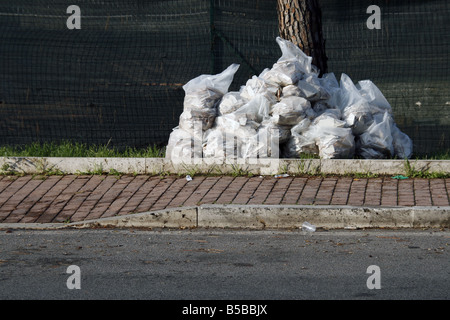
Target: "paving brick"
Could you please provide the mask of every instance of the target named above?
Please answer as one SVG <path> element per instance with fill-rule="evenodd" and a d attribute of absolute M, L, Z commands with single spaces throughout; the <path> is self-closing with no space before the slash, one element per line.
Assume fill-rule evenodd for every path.
<path fill-rule="evenodd" d="M 6 202 L 14 195 L 31 180 L 32 176 L 23 176 L 25 177 L 20 177 L 16 179 L 4 190 L 0 193 L 0 208 L 2 207 L 5 202 Z"/>
<path fill-rule="evenodd" d="M 41 197 L 41 199 L 32 206 L 25 217 L 22 218 L 20 222 L 24 223 L 31 222 L 39 222 L 37 223 L 45 222 L 49 222 L 43 215 L 45 211 L 53 202 L 58 195 L 63 192 L 66 187 L 75 179 L 75 176 L 70 175 L 64 176 L 57 180 L 55 184 Z M 43 220 L 39 219 L 43 218 Z"/>
<path fill-rule="evenodd" d="M 199 204 L 201 200 L 214 186 L 217 183 L 218 179 L 217 177 L 206 177 L 203 181 L 185 202 L 184 206 L 195 206 Z"/>
<path fill-rule="evenodd" d="M 366 188 L 365 193 L 365 198 L 364 205 L 371 206 L 379 206 L 381 203 L 382 181 L 382 179 L 376 178 L 372 179 L 368 179 Z"/>
<path fill-rule="evenodd" d="M 56 184 L 61 178 L 57 176 L 52 176 L 45 179 L 45 181 L 41 181 L 32 192 L 27 195 L 19 205 L 13 210 L 5 221 L 11 223 L 22 222 L 26 222 L 29 218 L 28 219 L 30 209 L 38 202 L 40 201 L 42 197 L 46 194 L 48 190 Z M 31 180 L 27 185 L 28 187 L 32 182 Z"/>
<path fill-rule="evenodd" d="M 248 178 L 247 182 L 245 184 L 233 200 L 231 204 L 247 204 L 248 202 L 255 192 L 260 184 L 261 184 L 263 179 L 258 177 L 250 177 L 252 178 Z"/>
<path fill-rule="evenodd" d="M 149 211 L 162 195 L 166 193 L 166 192 L 170 187 L 177 179 L 176 177 L 167 177 L 165 178 L 160 180 L 158 184 L 146 195 L 142 201 L 137 207 L 134 212 L 145 212 Z M 172 195 L 168 194 L 166 195 L 170 196 Z"/>
<path fill-rule="evenodd" d="M 430 182 L 429 182 L 431 194 L 432 204 L 435 206 L 449 206 L 449 202 L 445 181 L 441 179 L 430 179 Z"/>
<path fill-rule="evenodd" d="M 307 178 L 299 177 L 294 177 L 287 189 L 283 198 L 281 204 L 288 205 L 298 204 L 297 203 L 298 199 L 299 199 L 301 194 L 308 179 Z"/>
<path fill-rule="evenodd" d="M 110 188 L 105 191 L 103 195 L 98 201 L 94 207 L 93 207 L 85 218 L 86 220 L 97 219 L 104 216 L 103 215 L 108 208 L 116 199 L 120 194 L 128 185 L 135 177 L 129 176 L 125 176 L 120 178 L 113 177 L 117 179 Z"/>
<path fill-rule="evenodd" d="M 320 185 L 320 186 L 315 199 L 314 204 L 319 205 L 329 205 L 331 201 L 337 181 L 337 178 L 324 178 Z"/>
<path fill-rule="evenodd" d="M 17 178 L 18 177 L 12 176 L 0 176 L 1 180 L 0 181 L 0 194 L 14 182 Z"/>
<path fill-rule="evenodd" d="M 254 193 L 250 198 L 248 202 L 249 205 L 262 204 L 264 203 L 274 187 L 279 180 L 275 179 L 272 177 L 268 178 L 259 178 L 261 179 L 261 183 L 260 184 Z"/>
<path fill-rule="evenodd" d="M 45 215 L 50 218 L 51 217 L 55 217 L 50 222 L 61 223 L 67 221 L 69 221 L 71 216 L 72 216 L 73 212 L 65 209 L 66 206 L 69 202 L 86 184 L 91 178 L 91 176 L 77 176 L 68 186 L 61 194 L 56 197 L 51 206 L 49 206 L 45 212 Z"/>
<path fill-rule="evenodd" d="M 293 178 L 278 178 L 280 179 L 276 179 L 276 181 L 271 191 L 267 194 L 267 197 L 263 204 L 272 205 L 280 205 L 286 193 L 289 186 L 292 182 Z"/>
<path fill-rule="evenodd" d="M 140 205 L 147 195 L 151 193 L 154 189 L 161 181 L 160 177 L 151 177 L 143 183 L 139 188 L 131 197 L 119 211 L 117 215 L 123 215 L 131 213 L 136 213 L 139 205 Z"/>
<path fill-rule="evenodd" d="M 335 188 L 331 201 L 331 205 L 346 205 L 347 203 L 348 198 L 351 186 L 353 180 L 354 179 L 345 177 L 338 179 Z"/>
<path fill-rule="evenodd" d="M 167 190 L 149 209 L 150 210 L 159 210 L 167 208 L 170 202 L 175 198 L 188 182 L 185 178 L 179 178 L 174 181 Z"/>
<path fill-rule="evenodd" d="M 399 180 L 398 183 L 398 205 L 401 206 L 414 206 L 415 204 L 414 191 L 414 184 L 413 180 L 406 179 L 408 180 Z"/>
<path fill-rule="evenodd" d="M 315 199 L 321 183 L 323 179 L 322 178 L 312 177 L 313 178 L 309 178 L 298 201 L 299 206 L 300 205 L 306 205 L 313 204 Z"/>
<path fill-rule="evenodd" d="M 73 222 L 80 221 L 72 218 L 77 210 L 88 196 L 93 192 L 98 185 L 103 181 L 104 177 L 96 175 L 93 176 L 84 176 L 84 179 L 88 179 L 82 187 L 77 191 L 76 191 L 65 205 L 60 215 L 58 216 L 64 216 L 65 220 L 69 220 Z"/>
<path fill-rule="evenodd" d="M 6 200 L 0 208 L 0 221 L 7 223 L 13 223 L 17 222 L 27 213 L 26 206 L 28 206 L 28 202 L 27 204 L 20 206 L 23 200 L 30 196 L 33 192 L 43 181 L 39 179 L 31 179 L 26 181 L 19 189 Z"/>
<path fill-rule="evenodd" d="M 353 181 L 351 185 L 347 203 L 347 205 L 354 206 L 361 206 L 364 204 L 365 200 L 365 194 L 367 183 L 367 179 L 353 179 Z"/>
<path fill-rule="evenodd" d="M 230 204 L 248 180 L 250 178 L 244 177 L 235 177 L 228 187 L 219 197 L 216 201 L 216 204 Z"/>
<path fill-rule="evenodd" d="M 381 205 L 384 206 L 396 206 L 398 203 L 398 181 L 400 180 L 389 178 L 391 177 L 387 177 L 383 179 L 382 192 Z"/>
<path fill-rule="evenodd" d="M 144 184 L 149 178 L 148 176 L 136 176 L 126 187 L 120 194 L 111 204 L 107 209 L 103 215 L 103 217 L 111 217 L 119 214 L 120 211 L 125 205 L 133 196 Z"/>
<path fill-rule="evenodd" d="M 193 177 L 193 180 L 189 181 L 179 193 L 169 202 L 168 207 L 177 207 L 184 206 L 186 201 L 190 198 L 190 197 L 202 183 L 206 178 L 207 177 L 200 176 L 198 177 Z"/>
<path fill-rule="evenodd" d="M 101 181 L 90 193 L 84 200 L 75 212 L 71 218 L 72 221 L 78 221 L 85 220 L 96 205 L 109 189 L 118 181 L 117 177 L 113 176 L 102 176 L 103 179 Z"/>
<path fill-rule="evenodd" d="M 214 185 L 204 196 L 200 201 L 200 203 L 205 204 L 214 204 L 217 200 L 228 187 L 234 179 L 232 178 L 234 177 L 225 176 L 223 177 L 219 177 L 217 178 L 218 180 Z"/>
<path fill-rule="evenodd" d="M 431 206 L 432 204 L 430 188 L 428 179 L 414 179 L 414 189 L 415 205 L 418 206 Z"/>
<path fill-rule="evenodd" d="M 365 179 L 354 179 L 347 177 L 290 177 L 278 179 L 271 177 L 207 177 L 199 176 L 188 182 L 184 177 L 172 176 L 166 178 L 142 176 L 73 176 L 34 177 L 0 176 L 0 222 L 21 222 L 25 223 L 36 222 L 52 222 L 77 221 L 182 206 L 191 206 L 203 204 L 289 204 L 395 206 L 449 206 L 450 179 L 413 179 L 397 180 L 390 177 Z"/>

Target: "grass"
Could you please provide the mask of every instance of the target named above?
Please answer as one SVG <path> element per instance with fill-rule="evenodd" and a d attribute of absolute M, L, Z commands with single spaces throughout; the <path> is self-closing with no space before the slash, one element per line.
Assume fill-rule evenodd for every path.
<path fill-rule="evenodd" d="M 439 152 L 437 152 L 429 154 L 420 155 L 415 157 L 415 160 L 450 160 L 450 151 L 448 148 L 447 150 Z"/>
<path fill-rule="evenodd" d="M 89 145 L 77 142 L 63 141 L 59 143 L 52 142 L 42 143 L 37 142 L 22 146 L 0 146 L 0 157 L 95 157 L 156 158 L 165 157 L 165 149 L 154 145 L 139 149 L 130 147 L 120 149 L 109 145 Z M 417 169 L 415 166 L 415 161 L 424 159 L 427 160 L 450 160 L 450 150 L 427 155 L 421 155 L 409 160 L 404 159 L 404 167 L 405 175 L 410 178 L 450 178 L 450 173 L 446 172 L 431 172 L 427 169 Z M 297 161 L 297 175 L 308 175 L 313 176 L 324 175 L 320 172 L 320 168 L 307 168 L 305 160 L 318 158 L 319 157 L 306 154 Z M 253 174 L 246 168 L 238 164 L 231 166 L 231 171 L 230 175 L 234 177 L 243 176 L 252 176 Z M 200 169 L 196 166 L 185 166 L 185 172 L 181 175 L 189 175 L 193 177 L 200 174 Z M 380 176 L 369 172 L 367 173 L 350 173 L 347 175 L 359 178 L 372 178 Z M 43 164 L 42 172 L 46 175 L 58 175 L 63 173 L 47 168 Z M 9 164 L 4 164 L 0 169 L 0 173 L 6 174 L 14 172 Z M 95 174 L 103 174 L 103 168 L 99 168 L 90 173 Z M 279 173 L 287 173 L 288 169 L 287 164 L 281 168 Z M 121 173 L 113 169 L 109 174 L 119 176 Z M 213 175 L 217 168 L 212 167 L 207 176 Z M 170 174 L 168 173 L 158 173 L 163 177 Z M 221 171 L 216 173 L 216 175 L 222 175 Z"/>
<path fill-rule="evenodd" d="M 410 178 L 425 178 L 429 179 L 438 178 L 448 178 L 450 177 L 450 173 L 446 172 L 429 172 L 429 169 L 425 169 L 417 170 L 415 167 L 415 163 L 411 164 L 410 160 L 406 159 L 404 163 L 405 175 Z M 442 160 L 446 160 L 444 159 L 439 159 Z"/>
<path fill-rule="evenodd" d="M 165 155 L 165 149 L 153 145 L 146 148 L 135 148 L 129 147 L 121 149 L 107 145 L 89 145 L 77 142 L 63 141 L 61 143 L 49 142 L 42 143 L 36 142 L 22 146 L 0 146 L 0 156 L 7 157 L 127 157 L 145 158 L 164 157 Z"/>

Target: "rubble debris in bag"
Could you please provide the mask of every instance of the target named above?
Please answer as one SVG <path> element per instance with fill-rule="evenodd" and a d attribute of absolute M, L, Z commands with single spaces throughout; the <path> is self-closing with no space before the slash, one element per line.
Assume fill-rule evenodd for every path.
<path fill-rule="evenodd" d="M 393 138 L 392 136 L 391 129 L 393 121 L 392 117 L 387 111 L 383 114 L 378 114 L 374 116 L 374 121 L 366 131 L 360 135 L 357 144 L 357 153 L 366 159 L 379 159 L 388 158 L 394 156 Z"/>
<path fill-rule="evenodd" d="M 399 129 L 395 123 L 393 123 L 391 128 L 391 132 L 393 137 L 393 142 L 394 152 L 397 157 L 401 159 L 410 159 L 413 153 L 413 143 L 409 136 L 404 133 Z"/>
<path fill-rule="evenodd" d="M 204 109 L 196 109 L 186 110 L 180 115 L 179 120 L 179 127 L 185 131 L 193 133 L 197 125 L 203 131 L 205 131 L 213 126 L 216 115 L 216 109 L 202 108 Z"/>
<path fill-rule="evenodd" d="M 355 154 L 367 159 L 377 159 L 391 157 L 408 158 L 412 156 L 413 148 L 412 140 L 397 127 L 393 119 L 391 106 L 381 92 L 371 80 L 362 80 L 355 85 L 348 75 L 342 74 L 339 83 L 333 73 L 327 73 L 320 77 L 317 68 L 311 64 L 312 58 L 306 55 L 292 42 L 277 37 L 276 41 L 281 49 L 282 55 L 272 67 L 264 69 L 258 76 L 253 76 L 237 91 L 227 92 L 239 65 L 233 64 L 218 75 L 202 75 L 190 81 L 183 87 L 186 93 L 179 125 L 170 136 L 168 150 L 175 150 L 179 156 L 190 158 L 194 155 L 209 158 L 260 158 L 273 157 L 298 158 L 305 154 L 319 155 L 322 159 L 352 158 Z M 197 146 L 200 139 L 202 143 L 202 150 L 189 150 L 195 141 Z M 190 139 L 185 136 L 197 132 L 196 139 Z"/>
<path fill-rule="evenodd" d="M 281 153 L 284 158 L 300 158 L 302 154 L 318 155 L 319 151 L 314 138 L 308 130 L 311 124 L 311 120 L 309 118 L 305 118 L 305 119 L 301 121 L 291 129 L 291 136 L 287 143 L 283 145 Z"/>
<path fill-rule="evenodd" d="M 326 126 L 322 127 L 318 126 L 314 126 L 317 131 L 311 135 L 316 136 L 316 143 L 319 150 L 319 154 L 320 158 L 325 159 L 348 159 L 354 157 L 355 147 L 355 141 L 351 129 L 347 128 L 330 126 Z"/>
<path fill-rule="evenodd" d="M 202 131 L 206 131 L 213 126 L 217 111 L 216 105 L 227 92 L 230 85 L 239 66 L 238 64 L 232 64 L 220 74 L 212 75 L 202 75 L 191 80 L 183 86 L 185 93 L 183 113 L 180 116 L 180 128 L 189 132 L 193 132 L 196 123 L 201 123 L 201 127 Z"/>
<path fill-rule="evenodd" d="M 279 144 L 280 139 L 287 141 L 290 136 L 290 130 L 283 129 L 281 126 L 274 125 L 273 123 L 266 121 L 258 129 L 257 133 L 249 137 L 243 145 L 242 150 L 242 158 L 279 158 L 280 151 L 279 148 L 280 142 Z M 280 137 L 280 134 L 285 135 Z"/>
<path fill-rule="evenodd" d="M 169 137 L 169 140 L 166 151 L 166 158 L 175 161 L 184 160 L 182 159 L 202 158 L 202 135 L 197 134 L 193 134 L 178 127 L 175 127 Z"/>
<path fill-rule="evenodd" d="M 303 98 L 295 96 L 288 96 L 290 97 L 283 98 L 276 104 L 272 106 L 271 114 L 273 122 L 278 125 L 293 126 L 295 125 L 305 118 L 314 118 L 315 114 L 311 107 L 311 105 L 309 101 Z"/>
<path fill-rule="evenodd" d="M 242 98 L 240 92 L 227 92 L 222 98 L 219 104 L 218 105 L 218 115 L 223 115 L 231 113 L 235 111 L 245 104 L 246 101 Z"/>
<path fill-rule="evenodd" d="M 321 84 L 318 77 L 315 75 L 310 75 L 303 80 L 299 80 L 297 86 L 299 89 L 299 95 L 309 101 L 313 102 L 323 100 L 327 100 L 330 98 L 330 94 Z"/>
<path fill-rule="evenodd" d="M 275 103 L 277 100 L 277 94 L 279 87 L 277 84 L 271 84 L 263 79 L 264 74 L 270 69 L 266 69 L 258 76 L 253 76 L 251 79 L 247 80 L 246 84 L 240 88 L 240 95 L 243 100 L 249 101 L 259 95 L 262 95 L 272 103 Z"/>

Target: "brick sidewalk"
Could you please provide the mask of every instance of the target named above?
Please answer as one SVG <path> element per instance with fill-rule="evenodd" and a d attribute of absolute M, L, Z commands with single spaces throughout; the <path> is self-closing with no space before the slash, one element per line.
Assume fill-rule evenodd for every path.
<path fill-rule="evenodd" d="M 183 206 L 193 206 L 201 204 L 216 204 L 317 205 L 386 206 L 449 206 L 450 179 L 413 179 L 397 180 L 390 177 L 363 179 L 344 177 L 290 177 L 277 179 L 273 177 L 207 177 L 199 176 L 188 182 L 184 177 L 170 176 L 165 178 L 145 176 L 88 176 L 69 175 L 63 176 L 36 177 L 28 176 L 0 176 L 0 223 L 54 223 L 68 221 L 73 222 Z"/>

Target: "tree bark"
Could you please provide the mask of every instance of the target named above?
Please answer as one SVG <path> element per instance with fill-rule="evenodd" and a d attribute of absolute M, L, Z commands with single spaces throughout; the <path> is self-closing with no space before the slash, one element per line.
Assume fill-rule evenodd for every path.
<path fill-rule="evenodd" d="M 325 41 L 322 34 L 322 17 L 319 0 L 277 0 L 277 7 L 280 37 L 290 41 L 300 47 L 304 53 L 313 58 L 312 62 L 320 71 L 320 75 L 327 73 L 327 58 L 325 52 Z"/>

